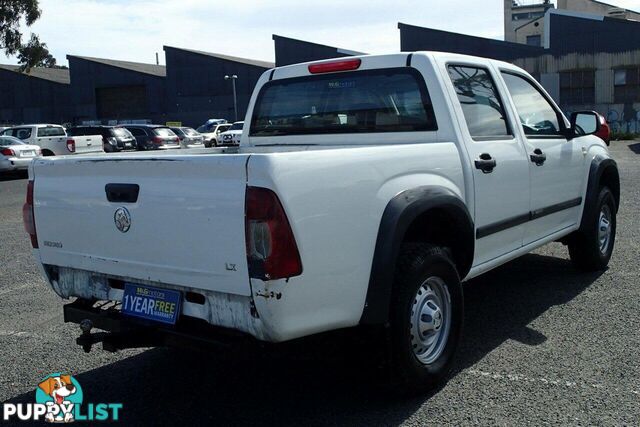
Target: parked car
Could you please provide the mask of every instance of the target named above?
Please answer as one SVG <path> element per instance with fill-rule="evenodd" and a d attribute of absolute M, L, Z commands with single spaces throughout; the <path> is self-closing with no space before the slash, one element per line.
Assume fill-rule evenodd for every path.
<path fill-rule="evenodd" d="M 108 351 L 137 346 L 237 341 L 249 335 L 260 341 L 280 342 L 333 330 L 362 326 L 370 332 L 367 353 L 387 356 L 390 381 L 403 392 L 431 389 L 448 377 L 459 344 L 464 317 L 463 282 L 556 240 L 565 243 L 574 266 L 585 271 L 605 270 L 614 248 L 620 192 L 619 171 L 604 142 L 595 135 L 601 126 L 596 113 L 587 110 L 572 115 L 570 122 L 539 83 L 523 70 L 507 62 L 440 52 L 418 52 L 343 58 L 292 65 L 264 73 L 258 80 L 247 111 L 248 122 L 238 151 L 196 156 L 137 156 L 135 163 L 107 157 L 89 166 L 73 158 L 61 163 L 44 159 L 31 163 L 24 219 L 40 269 L 59 297 L 78 299 L 64 306 L 64 321 L 81 324 L 83 333 L 77 341 L 87 351 L 99 340 Z M 102 308 L 105 301 L 120 304 L 120 311 Z M 91 334 L 93 326 L 108 332 Z"/>
<path fill-rule="evenodd" d="M 596 134 L 596 136 L 600 137 L 606 144 L 608 146 L 610 145 L 611 133 L 611 129 L 607 122 L 605 117 L 603 115 L 599 114 L 598 114 L 600 122 L 600 128 Z"/>
<path fill-rule="evenodd" d="M 65 129 L 61 125 L 47 124 L 34 124 L 17 126 L 3 130 L 2 135 L 13 136 L 28 144 L 40 146 L 44 156 L 62 155 L 103 152 L 102 136 L 98 135 L 93 135 L 78 137 L 67 136 Z"/>
<path fill-rule="evenodd" d="M 26 144 L 19 139 L 11 136 L 0 136 L 0 172 L 5 172 L 19 170 L 26 170 L 32 160 L 42 154 L 41 150 L 39 146 Z"/>
<path fill-rule="evenodd" d="M 116 152 L 126 150 L 136 150 L 137 147 L 135 139 L 127 129 L 121 126 L 106 126 L 99 125 L 95 126 L 80 126 L 72 127 L 67 129 L 67 136 L 75 136 L 99 135 L 102 137 L 103 147 L 105 152 Z"/>
<path fill-rule="evenodd" d="M 243 121 L 239 121 L 234 123 L 229 129 L 221 133 L 218 137 L 218 145 L 238 145 L 240 142 L 243 130 L 244 123 Z"/>
<path fill-rule="evenodd" d="M 137 149 L 141 151 L 147 150 L 170 149 L 176 149 L 180 148 L 179 138 L 169 127 L 161 125 L 123 125 L 133 136 L 136 139 Z"/>
<path fill-rule="evenodd" d="M 211 127 L 209 132 L 201 133 L 205 139 L 204 143 L 206 147 L 210 147 L 220 145 L 220 139 L 219 141 L 220 134 L 228 130 L 233 124 L 227 123 L 223 124 L 217 124 Z"/>
<path fill-rule="evenodd" d="M 180 141 L 180 145 L 184 148 L 192 148 L 203 147 L 205 137 L 192 128 L 188 127 L 171 127 L 171 129 L 178 137 Z"/>
<path fill-rule="evenodd" d="M 212 128 L 219 124 L 222 124 L 227 123 L 227 119 L 208 119 L 206 122 L 197 128 L 198 132 L 203 133 L 211 132 Z"/>

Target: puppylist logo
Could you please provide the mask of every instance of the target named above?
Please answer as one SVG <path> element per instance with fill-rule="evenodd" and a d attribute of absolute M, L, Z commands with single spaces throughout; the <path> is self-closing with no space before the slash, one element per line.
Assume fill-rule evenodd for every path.
<path fill-rule="evenodd" d="M 79 383 L 74 377 L 60 373 L 54 373 L 45 377 L 38 385 L 36 392 L 36 404 L 8 403 L 3 404 L 3 420 L 39 420 L 43 419 L 48 422 L 57 423 L 67 423 L 77 421 L 119 421 L 119 412 L 124 406 L 120 403 L 87 403 L 86 408 L 82 407 L 84 395 Z"/>

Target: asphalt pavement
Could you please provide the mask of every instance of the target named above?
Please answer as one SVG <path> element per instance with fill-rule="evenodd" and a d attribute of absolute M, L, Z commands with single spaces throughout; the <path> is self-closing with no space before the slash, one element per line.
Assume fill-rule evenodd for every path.
<path fill-rule="evenodd" d="M 76 325 L 62 323 L 62 302 L 42 280 L 31 257 L 30 245 L 22 227 L 21 208 L 26 188 L 26 175 L 0 176 L 0 388 L 0 402 L 32 403 L 38 381 L 50 372 L 65 371 L 75 376 L 82 386 L 86 402 L 122 402 L 121 423 L 128 425 L 427 425 L 640 425 L 640 220 L 640 142 L 613 141 L 611 149 L 621 171 L 622 196 L 615 250 L 608 270 L 593 274 L 578 273 L 570 264 L 566 248 L 558 243 L 551 244 L 465 284 L 466 317 L 464 335 L 455 373 L 443 387 L 427 396 L 405 398 L 391 395 L 379 387 L 379 371 L 367 365 L 366 355 L 376 349 L 359 348 L 354 353 L 333 337 L 301 344 L 303 351 L 264 355 L 259 351 L 239 357 L 226 357 L 216 352 L 183 352 L 158 348 L 108 353 L 97 347 L 87 355 L 74 342 L 80 331 Z"/>

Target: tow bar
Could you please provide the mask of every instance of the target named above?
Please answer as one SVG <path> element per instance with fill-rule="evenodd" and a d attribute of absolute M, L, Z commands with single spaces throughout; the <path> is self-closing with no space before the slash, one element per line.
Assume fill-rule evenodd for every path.
<path fill-rule="evenodd" d="M 122 315 L 120 311 L 120 303 L 112 301 L 92 301 L 79 299 L 64 306 L 64 321 L 78 324 L 81 330 L 81 335 L 76 339 L 76 343 L 81 346 L 85 353 L 89 353 L 95 344 L 101 343 L 104 350 L 114 352 L 124 349 L 131 348 L 167 346 L 177 346 L 198 349 L 205 347 L 211 347 L 217 349 L 248 345 L 255 345 L 256 340 L 248 335 L 227 329 L 210 325 L 203 320 L 182 316 L 176 325 L 162 325 L 147 321 L 130 318 Z M 103 331 L 99 332 L 91 332 L 95 328 Z"/>

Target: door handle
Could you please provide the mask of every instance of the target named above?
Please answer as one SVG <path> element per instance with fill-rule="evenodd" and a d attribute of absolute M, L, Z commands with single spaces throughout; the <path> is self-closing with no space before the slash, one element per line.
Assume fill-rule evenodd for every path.
<path fill-rule="evenodd" d="M 119 203 L 136 203 L 138 198 L 139 190 L 139 184 L 134 184 L 109 183 L 105 185 L 105 191 L 107 198 L 108 202 Z"/>
<path fill-rule="evenodd" d="M 486 153 L 482 153 L 474 162 L 476 168 L 481 170 L 484 174 L 491 173 L 496 166 L 496 160 L 492 158 L 490 154 Z"/>
<path fill-rule="evenodd" d="M 533 152 L 530 156 L 531 161 L 537 165 L 538 166 L 542 166 L 546 160 L 546 154 L 543 153 L 541 149 L 537 148 Z"/>

